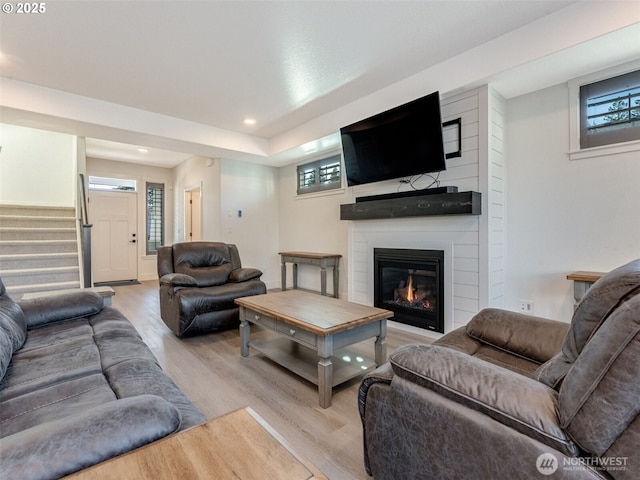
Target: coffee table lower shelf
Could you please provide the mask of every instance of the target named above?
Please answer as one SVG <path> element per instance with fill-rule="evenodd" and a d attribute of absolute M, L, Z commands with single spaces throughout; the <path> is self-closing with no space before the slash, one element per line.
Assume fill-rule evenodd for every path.
<path fill-rule="evenodd" d="M 318 375 L 318 355 L 316 351 L 301 344 L 284 337 L 276 335 L 269 335 L 268 338 L 250 341 L 250 347 L 261 353 L 268 358 L 314 384 L 319 386 Z M 374 360 L 356 353 L 346 348 L 334 350 L 331 360 L 333 367 L 332 388 L 376 368 L 376 364 Z"/>

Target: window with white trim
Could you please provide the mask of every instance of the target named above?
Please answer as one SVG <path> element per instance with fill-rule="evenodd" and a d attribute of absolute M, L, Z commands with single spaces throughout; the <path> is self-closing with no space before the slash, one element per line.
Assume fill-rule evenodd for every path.
<path fill-rule="evenodd" d="M 136 191 L 137 187 L 137 180 L 103 177 L 93 176 L 89 176 L 89 189 L 95 190 L 118 191 Z"/>
<path fill-rule="evenodd" d="M 164 244 L 164 184 L 153 183 L 147 182 L 146 187 L 147 200 L 146 223 L 146 255 L 156 255 L 158 248 Z"/>
<path fill-rule="evenodd" d="M 297 191 L 298 195 L 336 189 L 341 187 L 341 155 L 335 155 L 330 157 L 325 158 L 309 163 L 297 167 L 297 176 L 298 180 Z"/>
<path fill-rule="evenodd" d="M 580 149 L 616 144 L 640 139 L 640 70 L 580 86 Z"/>

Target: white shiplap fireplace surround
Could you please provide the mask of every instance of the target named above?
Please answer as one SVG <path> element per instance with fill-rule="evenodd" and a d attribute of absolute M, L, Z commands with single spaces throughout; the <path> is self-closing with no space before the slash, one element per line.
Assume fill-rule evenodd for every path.
<path fill-rule="evenodd" d="M 349 301 L 373 305 L 374 277 L 373 248 L 396 248 L 444 251 L 444 333 L 466 324 L 475 313 L 486 307 L 500 307 L 503 303 L 504 221 L 504 153 L 503 148 L 504 100 L 487 85 L 475 90 L 441 99 L 443 122 L 461 117 L 462 156 L 447 159 L 447 170 L 440 174 L 441 186 L 457 186 L 460 191 L 477 191 L 482 193 L 482 215 L 450 215 L 350 221 L 349 229 L 348 286 Z M 397 183 L 390 182 L 353 187 L 353 197 L 396 191 Z M 449 145 L 451 140 L 445 137 L 446 151 L 457 150 Z M 425 330 L 431 337 L 440 335 Z M 394 324 L 402 328 L 415 328 Z"/>

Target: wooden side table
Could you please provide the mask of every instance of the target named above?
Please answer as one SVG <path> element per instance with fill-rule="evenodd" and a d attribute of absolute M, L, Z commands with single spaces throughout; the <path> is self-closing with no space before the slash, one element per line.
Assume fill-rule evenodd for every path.
<path fill-rule="evenodd" d="M 264 479 L 285 480 L 328 479 L 318 469 L 296 453 L 277 432 L 249 407 L 220 416 L 202 424 L 167 437 L 64 478 L 79 480 L 99 480 L 108 479 L 130 480 L 239 478 L 245 480 L 260 480 Z"/>
<path fill-rule="evenodd" d="M 286 291 L 286 262 L 293 263 L 293 289 L 298 288 L 298 264 L 306 264 L 319 266 L 321 269 L 321 294 L 327 296 L 327 267 L 333 267 L 333 297 L 338 298 L 339 284 L 339 265 L 341 254 L 335 254 L 308 252 L 291 251 L 289 252 L 279 252 L 281 259 L 281 270 L 282 290 Z"/>
<path fill-rule="evenodd" d="M 567 275 L 567 279 L 574 281 L 574 298 L 576 305 L 578 304 L 586 292 L 595 282 L 605 274 L 604 272 L 577 271 Z"/>

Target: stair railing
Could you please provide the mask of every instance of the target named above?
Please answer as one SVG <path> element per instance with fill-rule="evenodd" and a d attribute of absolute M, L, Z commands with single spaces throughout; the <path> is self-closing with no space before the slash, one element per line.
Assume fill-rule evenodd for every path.
<path fill-rule="evenodd" d="M 92 286 L 91 246 L 91 234 L 92 224 L 89 223 L 87 205 L 85 186 L 84 174 L 80 173 L 79 176 L 80 212 L 80 221 L 82 229 L 82 239 L 81 243 L 83 270 L 83 283 L 85 288 L 90 288 Z"/>

